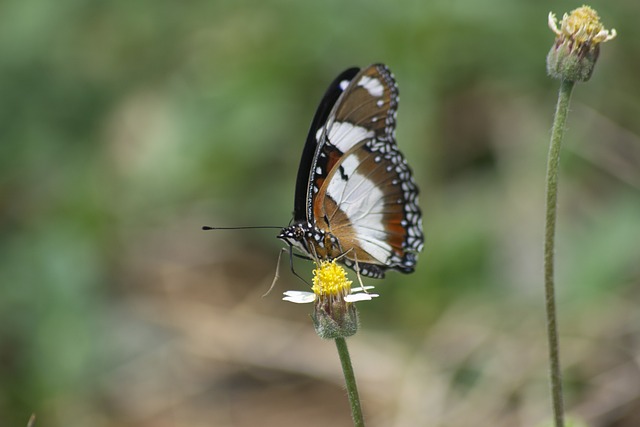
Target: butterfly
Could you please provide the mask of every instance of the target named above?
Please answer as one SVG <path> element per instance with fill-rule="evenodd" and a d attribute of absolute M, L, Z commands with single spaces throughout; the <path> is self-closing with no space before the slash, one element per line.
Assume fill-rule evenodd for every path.
<path fill-rule="evenodd" d="M 315 260 L 328 260 L 337 259 L 363 276 L 383 278 L 386 270 L 395 270 L 405 273 L 413 272 L 424 242 L 421 213 L 418 203 L 418 189 L 406 160 L 398 149 L 395 137 L 396 117 L 399 98 L 397 85 L 391 71 L 384 64 L 375 64 L 363 69 L 350 68 L 340 74 L 329 86 L 314 116 L 302 154 L 296 182 L 293 223 L 282 229 L 277 237 L 298 250 L 307 258 Z"/>

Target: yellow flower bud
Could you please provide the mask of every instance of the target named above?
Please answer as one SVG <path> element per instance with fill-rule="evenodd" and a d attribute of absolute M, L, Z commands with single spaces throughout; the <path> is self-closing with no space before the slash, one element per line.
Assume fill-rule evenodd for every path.
<path fill-rule="evenodd" d="M 549 75 L 554 78 L 578 82 L 588 81 L 593 72 L 594 67 L 599 55 L 600 44 L 614 39 L 617 35 L 616 30 L 605 30 L 596 11 L 587 6 L 583 6 L 569 13 L 564 15 L 559 27 L 554 13 L 549 14 L 548 23 L 550 28 L 556 35 L 555 42 L 547 57 L 547 70 Z"/>

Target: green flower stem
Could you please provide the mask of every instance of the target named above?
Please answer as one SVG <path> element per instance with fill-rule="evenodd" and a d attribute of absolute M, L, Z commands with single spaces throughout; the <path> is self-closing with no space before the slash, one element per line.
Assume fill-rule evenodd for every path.
<path fill-rule="evenodd" d="M 351 407 L 352 417 L 355 427 L 364 427 L 364 421 L 354 373 L 348 349 L 345 338 L 341 337 L 335 339 L 336 344 L 342 367 L 345 379 L 347 391 Z"/>
<path fill-rule="evenodd" d="M 564 416 L 558 333 L 556 314 L 554 279 L 554 256 L 558 182 L 558 170 L 561 146 L 574 82 L 567 80 L 561 80 L 561 82 L 554 120 L 548 157 L 546 184 L 546 212 L 544 258 L 544 269 L 548 341 L 549 348 L 550 370 L 550 377 L 555 426 L 564 427 Z"/>

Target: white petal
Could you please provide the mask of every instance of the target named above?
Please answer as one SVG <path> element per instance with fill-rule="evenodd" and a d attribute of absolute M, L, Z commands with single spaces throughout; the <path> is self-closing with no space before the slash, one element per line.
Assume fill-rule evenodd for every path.
<path fill-rule="evenodd" d="M 360 287 L 352 288 L 351 291 L 353 293 L 361 292 L 365 290 L 374 289 L 374 286 L 366 286 L 363 288 L 364 287 Z"/>
<path fill-rule="evenodd" d="M 355 294 L 347 295 L 344 299 L 345 301 L 350 302 L 355 302 L 369 300 L 379 296 L 378 294 L 374 294 L 358 293 L 359 294 Z"/>
<path fill-rule="evenodd" d="M 313 292 L 297 291 L 287 291 L 283 293 L 285 296 L 283 300 L 295 303 L 310 303 L 315 301 L 316 296 Z"/>
<path fill-rule="evenodd" d="M 555 15 L 551 11 L 548 16 L 548 25 L 551 30 L 558 35 L 560 35 L 560 32 L 557 27 L 557 19 Z"/>
<path fill-rule="evenodd" d="M 305 291 L 288 290 L 287 292 L 286 290 L 283 294 L 287 296 L 293 296 L 310 295 L 308 294 L 315 295 L 311 292 Z"/>

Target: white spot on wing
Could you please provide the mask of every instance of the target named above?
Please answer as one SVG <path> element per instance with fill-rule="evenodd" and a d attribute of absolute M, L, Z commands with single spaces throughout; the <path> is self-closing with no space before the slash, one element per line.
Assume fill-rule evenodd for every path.
<path fill-rule="evenodd" d="M 328 138 L 331 144 L 332 144 L 342 152 L 345 153 L 355 145 L 361 141 L 368 138 L 372 138 L 375 134 L 374 132 L 363 127 L 355 126 L 348 122 L 334 122 L 329 130 Z"/>
<path fill-rule="evenodd" d="M 341 164 L 342 168 L 343 166 L 344 173 L 347 177 L 351 177 L 359 165 L 359 162 L 357 156 L 352 155 L 348 155 Z"/>
<path fill-rule="evenodd" d="M 342 80 L 339 84 L 340 89 L 344 91 L 348 86 L 350 82 L 349 80 Z"/>
<path fill-rule="evenodd" d="M 358 86 L 360 86 L 367 90 L 369 94 L 375 97 L 381 97 L 384 92 L 384 88 L 380 81 L 376 78 L 372 78 L 368 76 L 364 76 L 358 81 Z"/>

